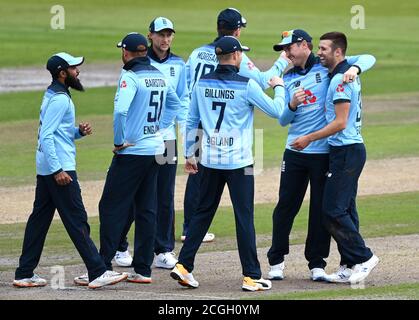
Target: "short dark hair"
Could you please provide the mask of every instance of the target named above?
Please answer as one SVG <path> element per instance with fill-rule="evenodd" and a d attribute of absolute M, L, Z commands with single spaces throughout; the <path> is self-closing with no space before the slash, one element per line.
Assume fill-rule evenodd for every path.
<path fill-rule="evenodd" d="M 338 32 L 331 32 L 323 34 L 320 38 L 320 40 L 331 40 L 332 42 L 332 48 L 334 52 L 337 48 L 341 48 L 343 54 L 345 55 L 347 47 L 347 39 L 344 33 Z"/>
<path fill-rule="evenodd" d="M 312 42 L 310 42 L 306 41 L 308 47 L 311 52 L 313 50 L 313 46 Z M 296 43 L 298 44 L 296 45 L 301 46 L 299 45 L 303 42 L 301 41 L 300 41 Z"/>
<path fill-rule="evenodd" d="M 235 31 L 238 29 L 232 29 L 234 30 L 222 28 L 217 28 L 218 34 L 218 36 L 233 36 Z"/>

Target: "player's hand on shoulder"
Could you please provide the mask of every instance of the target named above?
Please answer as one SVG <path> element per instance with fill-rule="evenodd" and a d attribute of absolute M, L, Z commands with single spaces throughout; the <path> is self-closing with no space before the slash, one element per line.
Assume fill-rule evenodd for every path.
<path fill-rule="evenodd" d="M 344 73 L 343 78 L 343 82 L 346 83 L 350 83 L 354 81 L 358 76 L 359 69 L 356 67 L 352 66 Z"/>

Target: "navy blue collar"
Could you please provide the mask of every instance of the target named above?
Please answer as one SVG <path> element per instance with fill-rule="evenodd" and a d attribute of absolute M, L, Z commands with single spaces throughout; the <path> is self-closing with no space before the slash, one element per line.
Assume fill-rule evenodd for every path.
<path fill-rule="evenodd" d="M 298 74 L 304 75 L 308 73 L 314 65 L 316 62 L 316 56 L 311 52 L 306 61 L 304 68 L 298 67 L 300 66 L 295 66 L 294 69 Z"/>
<path fill-rule="evenodd" d="M 335 66 L 334 70 L 330 73 L 328 74 L 329 78 L 333 78 L 336 74 L 340 73 L 344 73 L 352 66 L 350 65 L 349 65 L 346 59 L 345 59 Z"/>
<path fill-rule="evenodd" d="M 213 42 L 208 45 L 213 46 L 215 47 L 215 43 L 221 38 L 224 36 L 217 36 L 213 41 Z"/>
<path fill-rule="evenodd" d="M 123 69 L 127 70 L 131 70 L 132 69 L 136 66 L 141 65 L 150 65 L 150 61 L 148 57 L 136 57 L 128 62 L 124 65 Z"/>
<path fill-rule="evenodd" d="M 69 92 L 68 86 L 67 86 L 59 81 L 57 80 L 59 79 L 54 79 L 48 88 L 49 89 L 55 92 L 63 92 L 67 94 L 71 97 L 70 90 Z"/>
<path fill-rule="evenodd" d="M 153 49 L 151 45 L 149 48 L 148 46 L 147 54 L 150 58 L 159 63 L 163 63 L 167 61 L 172 55 L 171 51 L 170 53 L 170 48 L 168 49 L 167 56 L 165 58 L 161 59 L 159 58 Z"/>
<path fill-rule="evenodd" d="M 214 46 L 215 47 L 216 42 L 223 37 L 225 36 L 221 35 L 219 36 L 218 36 L 213 40 L 214 41 L 208 44 L 210 46 Z"/>
<path fill-rule="evenodd" d="M 220 73 L 238 73 L 240 69 L 233 65 L 224 65 L 218 64 L 217 68 L 216 68 L 215 72 Z"/>

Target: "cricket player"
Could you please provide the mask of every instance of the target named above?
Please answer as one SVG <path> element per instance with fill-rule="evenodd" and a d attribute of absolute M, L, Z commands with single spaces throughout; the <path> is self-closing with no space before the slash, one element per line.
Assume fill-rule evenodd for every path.
<path fill-rule="evenodd" d="M 99 205 L 100 231 L 100 252 L 108 270 L 112 270 L 111 262 L 117 250 L 132 207 L 135 206 L 135 234 L 133 264 L 135 272 L 128 275 L 128 281 L 136 283 L 151 283 L 151 266 L 154 256 L 155 227 L 157 207 L 157 185 L 158 165 L 155 157 L 164 153 L 164 145 L 161 130 L 170 126 L 176 115 L 180 102 L 176 94 L 163 74 L 150 64 L 150 60 L 147 56 L 147 40 L 143 35 L 136 33 L 131 33 L 126 36 L 117 45 L 121 50 L 124 66 L 120 78 L 115 98 L 114 109 L 114 156 L 110 167 L 108 171 L 102 196 Z M 82 276 L 76 280 L 82 282 Z"/>
<path fill-rule="evenodd" d="M 228 35 L 240 38 L 242 28 L 246 27 L 247 21 L 236 8 L 227 8 L 219 13 L 217 20 L 217 27 L 218 37 L 211 43 L 195 49 L 191 54 L 186 64 L 189 90 L 191 93 L 196 82 L 204 75 L 215 70 L 217 66 L 218 62 L 217 56 L 214 51 L 216 41 L 222 37 Z M 262 73 L 248 57 L 246 53 L 242 53 L 242 59 L 239 74 L 254 80 L 263 90 L 269 88 L 268 81 L 274 76 L 280 76 L 288 65 L 288 61 L 284 58 L 278 58 L 270 69 Z M 184 205 L 184 220 L 182 238 L 182 242 L 186 238 L 189 222 L 193 214 L 197 208 L 198 194 L 201 174 L 200 171 L 194 175 L 189 175 L 185 192 Z M 204 242 L 211 242 L 215 237 L 213 233 L 209 233 L 204 237 Z M 198 160 L 199 158 L 199 149 L 196 154 Z M 197 141 L 200 141 L 201 137 L 197 137 Z"/>
<path fill-rule="evenodd" d="M 273 221 L 272 244 L 268 254 L 270 269 L 267 277 L 272 280 L 282 280 L 284 276 L 285 263 L 283 257 L 289 253 L 289 237 L 295 217 L 300 210 L 309 182 L 310 184 L 310 200 L 308 230 L 305 249 L 305 254 L 310 272 L 310 279 L 314 281 L 325 281 L 327 275 L 324 270 L 330 247 L 330 235 L 322 223 L 323 218 L 322 203 L 323 195 L 329 164 L 329 147 L 326 139 L 315 141 L 305 150 L 296 150 L 291 144 L 297 137 L 322 128 L 326 125 L 324 108 L 327 90 L 330 82 L 328 75 L 328 69 L 321 65 L 320 58 L 315 56 L 312 52 L 312 38 L 306 31 L 299 29 L 283 32 L 281 42 L 274 45 L 274 50 L 279 51 L 283 50 L 294 65 L 284 76 L 287 102 L 288 106 L 280 116 L 279 121 L 282 126 L 289 126 L 288 136 L 281 169 L 281 177 L 279 191 L 279 199 L 273 213 Z M 375 57 L 368 55 L 347 57 L 352 65 L 342 76 L 342 81 L 349 81 L 356 78 L 361 71 L 366 71 L 374 65 Z"/>
<path fill-rule="evenodd" d="M 219 204 L 225 184 L 228 185 L 235 216 L 238 247 L 244 277 L 242 285 L 242 290 L 253 291 L 267 290 L 271 288 L 271 282 L 262 278 L 259 262 L 257 256 L 254 225 L 254 186 L 252 146 L 253 142 L 253 122 L 254 108 L 257 107 L 271 117 L 277 118 L 285 104 L 285 93 L 282 79 L 274 77 L 269 81 L 269 85 L 274 88 L 275 94 L 274 100 L 268 97 L 254 80 L 238 75 L 242 60 L 242 51 L 248 51 L 234 36 L 224 36 L 215 43 L 215 50 L 219 63 L 215 71 L 202 76 L 196 84 L 192 93 L 191 103 L 187 120 L 185 152 L 186 159 L 185 170 L 193 175 L 201 171 L 202 176 L 197 211 L 192 215 L 187 236 L 179 255 L 179 261 L 170 274 L 183 286 L 194 288 L 200 286 L 192 274 L 195 256 L 207 232 Z M 202 165 L 198 168 L 194 156 L 196 131 L 201 120 L 203 130 L 203 138 L 201 160 Z"/>
<path fill-rule="evenodd" d="M 148 38 L 150 42 L 147 55 L 150 59 L 151 65 L 163 73 L 176 93 L 181 103 L 176 118 L 165 132 L 164 140 L 165 144 L 165 153 L 157 160 L 159 164 L 157 188 L 158 192 L 157 197 L 157 223 L 155 247 L 154 249 L 156 257 L 155 262 L 155 266 L 159 268 L 172 269 L 175 265 L 177 261 L 173 252 L 175 245 L 174 226 L 175 220 L 174 199 L 177 162 L 177 150 L 176 129 L 178 124 L 183 133 L 189 105 L 189 92 L 186 79 L 186 69 L 185 64 L 181 57 L 177 56 L 171 52 L 170 48 L 174 37 L 175 31 L 173 23 L 168 18 L 162 17 L 157 17 L 150 24 Z M 131 266 L 132 259 L 128 250 L 127 234 L 134 218 L 132 214 L 126 228 L 120 245 L 115 257 L 116 263 L 121 266 Z"/>
<path fill-rule="evenodd" d="M 84 92 L 83 86 L 78 78 L 80 72 L 79 67 L 84 61 L 84 57 L 74 57 L 67 53 L 61 52 L 50 57 L 46 66 L 52 77 L 52 83 L 45 92 L 41 107 L 38 134 L 38 144 L 36 154 L 36 166 L 37 178 L 34 206 L 26 226 L 22 252 L 13 285 L 17 287 L 38 287 L 45 286 L 48 282 L 33 272 L 40 260 L 45 240 L 56 209 L 71 239 L 84 262 L 88 271 L 85 277 L 85 284 L 93 289 L 108 285 L 114 284 L 126 279 L 127 275 L 107 270 L 105 265 L 94 243 L 90 237 L 90 227 L 87 220 L 87 215 L 82 200 L 80 187 L 77 179 L 76 166 L 76 155 L 75 140 L 93 133 L 90 123 L 82 123 L 75 127 L 75 109 L 69 88 Z"/>
<path fill-rule="evenodd" d="M 363 281 L 379 262 L 378 257 L 368 248 L 359 232 L 359 219 L 356 207 L 356 197 L 358 186 L 358 180 L 366 160 L 366 152 L 361 133 L 362 117 L 361 83 L 359 77 L 347 83 L 342 81 L 343 74 L 352 67 L 345 57 L 347 46 L 347 37 L 341 32 L 331 32 L 321 35 L 318 54 L 322 65 L 328 69 L 330 82 L 326 98 L 326 126 L 296 139 L 291 143 L 292 147 L 298 150 L 306 149 L 312 144 L 323 139 L 327 139 L 330 149 L 329 171 L 327 177 L 323 200 L 324 222 L 326 227 L 337 243 L 341 259 L 339 270 L 326 279 L 331 282 L 348 282 L 353 284 Z"/>

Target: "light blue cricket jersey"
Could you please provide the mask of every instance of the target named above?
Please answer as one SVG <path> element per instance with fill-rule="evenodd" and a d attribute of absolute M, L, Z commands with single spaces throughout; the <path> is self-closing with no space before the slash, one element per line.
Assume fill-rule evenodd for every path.
<path fill-rule="evenodd" d="M 191 54 L 186 64 L 187 81 L 190 93 L 191 93 L 196 82 L 204 75 L 214 71 L 218 64 L 218 60 L 215 51 L 215 42 L 221 37 L 217 37 L 212 44 L 205 45 L 194 50 Z M 267 82 L 274 76 L 280 76 L 288 65 L 288 62 L 282 58 L 278 58 L 270 69 L 264 72 L 260 71 L 247 56 L 243 51 L 242 60 L 240 67 L 239 75 L 252 79 L 258 83 L 261 88 L 265 89 L 269 87 Z"/>
<path fill-rule="evenodd" d="M 335 104 L 345 102 L 350 102 L 350 107 L 346 127 L 345 129 L 336 133 L 335 135 L 328 137 L 328 143 L 332 146 L 343 146 L 358 143 L 363 143 L 363 139 L 361 135 L 362 118 L 361 114 L 362 110 L 361 87 L 360 79 L 358 76 L 355 82 L 349 83 L 342 83 L 342 75 L 351 67 L 346 60 L 345 60 L 338 64 L 330 75 L 331 81 L 327 94 L 326 103 L 326 115 L 327 123 L 331 122 L 336 118 L 335 109 Z"/>
<path fill-rule="evenodd" d="M 180 101 L 175 92 L 164 75 L 154 67 L 150 65 L 150 61 L 148 57 L 141 57 L 132 60 L 125 64 L 124 69 L 121 74 L 114 104 L 114 144 L 117 146 L 127 143 L 135 144 L 119 152 L 119 154 L 146 155 L 151 155 L 162 154 L 164 151 L 164 145 L 162 135 L 159 129 L 168 128 L 173 121 L 180 105 Z"/>
<path fill-rule="evenodd" d="M 55 79 L 45 92 L 43 99 L 40 112 L 40 120 L 38 134 L 38 143 L 36 155 L 36 171 L 38 175 L 48 175 L 55 174 L 61 171 L 72 171 L 76 170 L 76 150 L 74 140 L 82 137 L 77 126 L 75 128 L 75 108 L 68 88 Z"/>
<path fill-rule="evenodd" d="M 322 66 L 318 57 L 311 53 L 306 63 L 305 70 L 299 67 L 295 67 L 288 71 L 283 77 L 285 84 L 287 105 L 291 100 L 295 92 L 300 88 L 304 88 L 308 97 L 304 103 L 298 106 L 296 111 L 293 111 L 288 108 L 284 108 L 279 118 L 279 123 L 283 126 L 290 124 L 288 134 L 286 145 L 286 149 L 292 150 L 296 152 L 307 153 L 329 153 L 329 147 L 327 138 L 312 142 L 308 147 L 300 151 L 291 148 L 290 145 L 295 139 L 299 137 L 321 129 L 327 125 L 325 108 L 326 104 L 326 96 L 330 82 L 328 74 L 328 69 Z M 364 72 L 372 67 L 375 62 L 375 58 L 370 55 L 362 55 L 360 56 L 347 57 L 349 63 L 357 66 Z"/>
<path fill-rule="evenodd" d="M 176 116 L 176 120 L 183 132 L 189 107 L 189 91 L 187 83 L 186 68 L 185 63 L 181 57 L 175 55 L 169 51 L 167 57 L 161 60 L 153 51 L 152 47 L 148 47 L 148 56 L 152 65 L 165 75 L 173 89 L 174 89 L 181 103 L 179 107 L 179 110 Z M 176 140 L 176 128 L 175 121 L 173 121 L 168 129 L 165 131 L 164 140 Z"/>
<path fill-rule="evenodd" d="M 254 163 L 252 151 L 254 107 L 258 108 L 271 117 L 277 118 L 285 106 L 285 89 L 281 86 L 276 86 L 274 100 L 267 96 L 262 89 L 254 80 L 238 75 L 238 68 L 230 65 L 219 65 L 214 72 L 202 76 L 195 86 L 192 95 L 186 129 L 185 156 L 189 157 L 193 155 L 195 150 L 195 137 L 199 122 L 201 119 L 203 130 L 201 164 L 206 167 L 217 169 L 238 169 Z"/>

